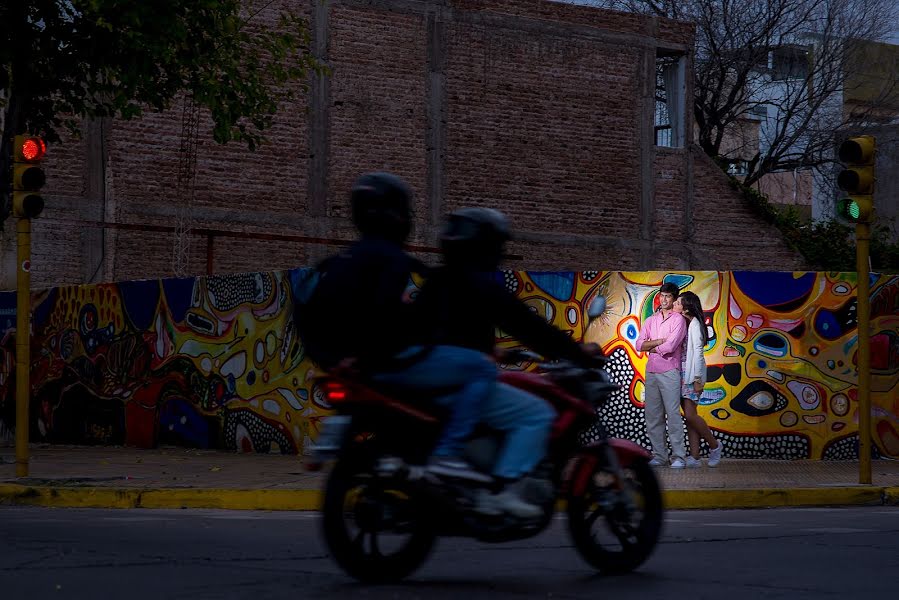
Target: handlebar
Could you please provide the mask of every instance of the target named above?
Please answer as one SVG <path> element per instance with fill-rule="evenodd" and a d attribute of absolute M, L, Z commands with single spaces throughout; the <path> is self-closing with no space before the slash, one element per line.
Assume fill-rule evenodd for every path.
<path fill-rule="evenodd" d="M 504 351 L 498 358 L 498 362 L 509 363 L 532 362 L 541 362 L 543 357 L 531 351 L 517 348 Z"/>
<path fill-rule="evenodd" d="M 565 369 L 569 369 L 575 366 L 583 366 L 569 360 L 564 360 L 556 362 L 546 362 L 544 357 L 531 351 L 517 348 L 506 350 L 498 359 L 499 362 L 507 363 L 511 364 L 525 362 L 535 362 L 541 370 L 548 371 L 557 371 Z M 603 368 L 608 362 L 608 358 L 599 354 L 590 356 L 591 365 L 588 368 Z"/>

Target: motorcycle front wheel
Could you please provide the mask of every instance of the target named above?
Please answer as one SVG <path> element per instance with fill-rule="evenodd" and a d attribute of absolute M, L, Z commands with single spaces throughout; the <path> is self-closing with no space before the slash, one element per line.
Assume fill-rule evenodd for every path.
<path fill-rule="evenodd" d="M 426 505 L 414 490 L 401 481 L 392 482 L 377 478 L 363 464 L 340 461 L 329 476 L 324 498 L 323 515 L 324 536 L 329 550 L 339 566 L 354 578 L 366 583 L 385 583 L 399 581 L 411 573 L 423 563 L 433 547 L 436 536 L 432 518 L 427 514 Z"/>
<path fill-rule="evenodd" d="M 588 563 L 602 572 L 612 574 L 627 573 L 637 568 L 650 556 L 660 537 L 663 511 L 661 491 L 657 478 L 647 461 L 639 460 L 621 469 L 622 486 L 616 483 L 617 477 L 600 461 L 595 464 L 583 494 L 569 496 L 567 504 L 567 516 L 570 532 L 577 550 Z"/>

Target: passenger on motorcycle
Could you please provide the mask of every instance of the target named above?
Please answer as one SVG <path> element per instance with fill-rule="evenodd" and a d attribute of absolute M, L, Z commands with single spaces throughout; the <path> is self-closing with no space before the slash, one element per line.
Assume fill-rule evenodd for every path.
<path fill-rule="evenodd" d="M 295 289 L 294 320 L 306 353 L 323 369 L 342 368 L 369 382 L 388 386 L 394 391 L 418 393 L 432 397 L 437 404 L 453 407 L 452 414 L 433 453 L 432 463 L 466 472 L 467 464 L 459 462 L 464 441 L 478 420 L 478 407 L 490 397 L 496 384 L 497 368 L 491 358 L 476 350 L 444 344 L 416 344 L 412 309 L 413 273 L 423 273 L 427 268 L 405 252 L 402 247 L 411 229 L 411 191 L 403 180 L 389 173 L 368 173 L 355 182 L 350 197 L 353 221 L 361 238 L 345 251 L 327 259 L 314 269 L 303 274 Z"/>
<path fill-rule="evenodd" d="M 497 272 L 510 233 L 507 219 L 501 212 L 486 208 L 463 208 L 451 214 L 441 237 L 444 264 L 430 273 L 416 301 L 423 343 L 469 348 L 484 353 L 494 353 L 496 328 L 514 337 L 526 346 L 550 359 L 566 359 L 588 366 L 595 366 L 595 356 L 599 349 L 594 345 L 582 346 L 535 314 L 500 283 Z M 544 400 L 525 391 L 499 382 L 485 403 L 480 405 L 479 420 L 492 428 L 505 433 L 504 443 L 492 472 L 497 485 L 490 491 L 484 491 L 478 498 L 475 509 L 484 514 L 508 513 L 521 518 L 539 518 L 543 509 L 524 500 L 518 482 L 539 464 L 546 452 L 554 411 Z M 470 407 L 463 405 L 458 408 L 466 412 Z"/>

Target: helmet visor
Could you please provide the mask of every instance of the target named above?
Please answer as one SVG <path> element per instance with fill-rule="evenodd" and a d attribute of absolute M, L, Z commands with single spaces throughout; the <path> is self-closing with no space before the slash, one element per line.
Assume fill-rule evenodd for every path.
<path fill-rule="evenodd" d="M 481 230 L 481 225 L 473 220 L 462 217 L 454 216 L 449 219 L 443 234 L 444 239 L 449 240 L 471 240 L 477 237 Z"/>

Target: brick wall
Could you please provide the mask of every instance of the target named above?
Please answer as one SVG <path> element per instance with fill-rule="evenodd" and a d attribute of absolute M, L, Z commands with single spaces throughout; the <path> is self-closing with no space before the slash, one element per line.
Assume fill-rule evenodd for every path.
<path fill-rule="evenodd" d="M 768 225 L 754 213 L 750 207 L 735 196 L 727 177 L 713 161 L 697 148 L 692 151 L 694 166 L 694 197 L 692 214 L 695 261 L 704 264 L 716 264 L 718 269 L 740 270 L 801 270 L 804 266 L 800 255 L 791 251 L 777 229 Z"/>
<path fill-rule="evenodd" d="M 444 213 L 462 205 L 492 205 L 507 211 L 519 237 L 511 250 L 525 257 L 510 267 L 521 269 L 665 269 L 791 268 L 798 262 L 774 232 L 750 213 L 710 162 L 690 151 L 652 148 L 653 81 L 651 75 L 657 51 L 691 53 L 693 27 L 687 24 L 540 0 L 334 0 L 283 0 L 309 19 L 314 51 L 332 69 L 329 77 L 310 77 L 308 91 L 282 107 L 266 145 L 253 155 L 237 143 L 219 147 L 210 138 L 208 117 L 202 114 L 192 215 L 194 227 L 245 232 L 247 239 L 213 239 L 215 272 L 267 270 L 307 264 L 334 247 L 252 237 L 257 233 L 348 239 L 354 235 L 347 217 L 346 194 L 353 177 L 369 169 L 392 170 L 406 178 L 417 194 L 413 244 L 433 245 Z M 34 223 L 34 285 L 170 276 L 174 234 L 90 228 L 76 220 L 172 226 L 178 213 L 176 193 L 182 110 L 180 103 L 164 114 L 149 114 L 134 122 L 98 122 L 85 129 L 85 138 L 52 147 L 46 218 Z M 207 238 L 193 237 L 190 270 L 205 273 Z M 11 222 L 4 233 L 3 283 L 14 281 Z M 276 2 L 261 17 L 273 23 L 281 7 Z"/>

